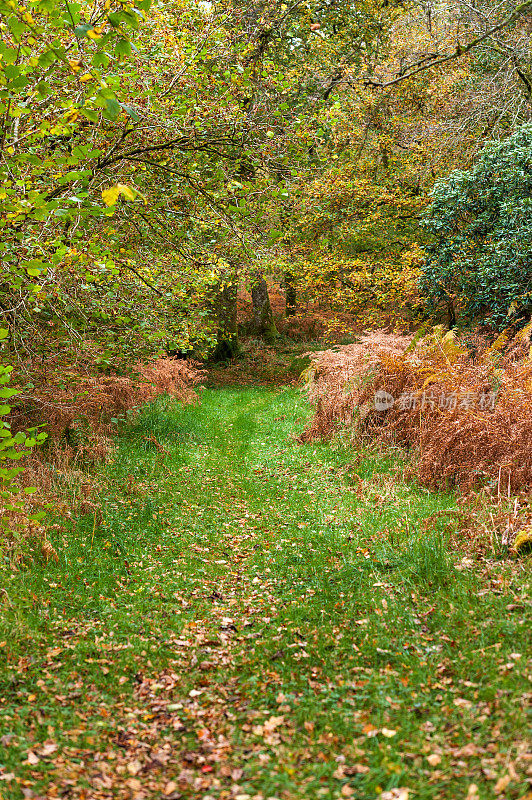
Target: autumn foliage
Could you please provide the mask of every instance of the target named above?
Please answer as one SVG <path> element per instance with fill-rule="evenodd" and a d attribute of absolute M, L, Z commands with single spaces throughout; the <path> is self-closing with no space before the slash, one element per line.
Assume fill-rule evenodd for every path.
<path fill-rule="evenodd" d="M 40 522 L 47 504 L 44 499 L 57 498 L 58 484 L 69 484 L 69 474 L 82 479 L 84 474 L 75 470 L 105 459 L 115 450 L 111 437 L 114 422 L 131 416 L 138 407 L 164 393 L 186 404 L 199 399 L 194 389 L 203 379 L 205 373 L 193 363 L 178 359 L 165 358 L 138 364 L 130 376 L 109 375 L 69 374 L 70 384 L 65 386 L 65 372 L 48 370 L 30 396 L 19 394 L 13 405 L 9 419 L 12 430 L 36 429 L 46 431 L 44 446 L 31 452 L 18 445 L 21 467 L 1 486 L 6 490 L 0 500 L 0 513 L 2 520 L 0 547 L 3 553 L 18 557 L 39 553 L 47 560 L 57 560 L 57 554 L 49 542 L 45 528 Z M 92 490 L 89 482 L 82 480 L 79 489 L 81 496 L 81 511 L 97 510 L 98 506 L 90 497 Z M 39 487 L 39 493 L 34 495 L 33 487 Z M 76 506 L 71 497 L 70 507 Z"/>
<path fill-rule="evenodd" d="M 504 335 L 490 345 L 479 335 L 460 339 L 438 327 L 429 335 L 398 352 L 397 341 L 383 342 L 378 353 L 369 348 L 374 341 L 369 337 L 350 352 L 345 347 L 340 354 L 323 353 L 318 356 L 309 393 L 316 405 L 316 414 L 303 439 L 330 434 L 339 424 L 353 422 L 359 432 L 378 440 L 415 448 L 419 454 L 414 473 L 424 485 L 434 488 L 456 485 L 465 491 L 487 483 L 500 492 L 519 489 L 532 484 L 532 361 L 529 356 L 531 324 L 511 340 Z"/>
<path fill-rule="evenodd" d="M 172 358 L 161 358 L 153 361 L 137 364 L 129 376 L 77 374 L 70 375 L 70 385 L 65 387 L 65 372 L 48 372 L 48 377 L 42 376 L 43 380 L 28 398 L 22 395 L 13 409 L 12 416 L 15 426 L 45 424 L 47 432 L 56 441 L 68 441 L 75 437 L 77 432 L 89 428 L 94 433 L 108 430 L 111 421 L 162 394 L 167 394 L 184 403 L 194 402 L 198 397 L 194 389 L 202 380 L 204 372 L 193 362 Z"/>

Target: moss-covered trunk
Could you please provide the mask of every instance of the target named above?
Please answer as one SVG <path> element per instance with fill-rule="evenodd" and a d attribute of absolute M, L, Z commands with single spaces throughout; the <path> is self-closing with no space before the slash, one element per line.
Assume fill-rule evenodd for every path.
<path fill-rule="evenodd" d="M 257 276 L 251 290 L 253 306 L 253 327 L 256 334 L 263 337 L 265 341 L 273 341 L 277 335 L 277 331 L 273 317 L 266 280 L 262 274 Z"/>
<path fill-rule="evenodd" d="M 225 284 L 219 288 L 215 300 L 215 312 L 217 328 L 217 342 L 216 347 L 212 355 L 212 360 L 227 360 L 235 357 L 239 351 L 237 320 L 237 298 L 238 286 L 236 278 L 233 282 Z"/>

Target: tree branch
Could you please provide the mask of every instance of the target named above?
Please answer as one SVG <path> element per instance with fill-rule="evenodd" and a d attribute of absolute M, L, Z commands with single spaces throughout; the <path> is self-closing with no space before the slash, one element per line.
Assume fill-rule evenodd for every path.
<path fill-rule="evenodd" d="M 123 262 L 117 262 L 120 266 L 125 268 L 129 270 L 135 274 L 143 283 L 151 289 L 157 294 L 162 297 L 164 297 L 164 293 L 159 290 L 143 277 L 136 269 L 129 265 Z"/>
<path fill-rule="evenodd" d="M 500 23 L 487 30 L 485 33 L 472 40 L 465 45 L 458 44 L 454 52 L 441 57 L 435 56 L 431 59 L 420 65 L 410 71 L 398 76 L 391 80 L 383 82 L 375 78 L 369 77 L 364 78 L 364 83 L 381 89 L 388 88 L 428 69 L 458 58 L 464 55 L 487 39 L 495 33 L 507 27 L 517 20 L 521 15 L 532 8 L 532 0 L 525 0 L 510 14 Z"/>

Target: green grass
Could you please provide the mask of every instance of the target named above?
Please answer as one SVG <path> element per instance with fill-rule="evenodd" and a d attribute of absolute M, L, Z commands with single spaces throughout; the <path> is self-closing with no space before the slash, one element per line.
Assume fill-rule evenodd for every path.
<path fill-rule="evenodd" d="M 20 570 L 2 569 L 0 712 L 5 737 L 0 746 L 0 773 L 15 776 L 0 782 L 0 796 L 18 798 L 24 795 L 130 797 L 374 798 L 395 787 L 409 787 L 413 798 L 465 798 L 472 783 L 479 799 L 494 797 L 497 779 L 510 778 L 500 797 L 519 798 L 526 792 L 523 774 L 527 640 L 525 575 L 507 563 L 479 562 L 459 571 L 463 553 L 451 552 L 437 512 L 457 508 L 454 495 L 433 493 L 404 480 L 401 456 L 368 451 L 357 456 L 341 442 L 299 445 L 294 438 L 311 412 L 296 389 L 204 390 L 201 406 L 182 408 L 165 398 L 146 408 L 133 426 L 123 429 L 115 459 L 95 476 L 106 489 L 100 498 L 102 518 L 89 514 L 63 522 L 53 541 L 61 560 Z M 40 761 L 26 764 L 28 750 Z"/>

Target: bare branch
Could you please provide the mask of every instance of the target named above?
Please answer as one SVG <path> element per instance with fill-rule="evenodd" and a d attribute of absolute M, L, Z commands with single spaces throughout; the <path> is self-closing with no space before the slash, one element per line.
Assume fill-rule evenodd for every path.
<path fill-rule="evenodd" d="M 383 82 L 369 76 L 364 78 L 364 83 L 381 89 L 388 88 L 401 82 L 423 71 L 463 56 L 497 32 L 502 30 L 510 25 L 526 12 L 532 8 L 532 0 L 527 0 L 520 5 L 500 23 L 492 27 L 479 36 L 464 45 L 457 44 L 455 52 L 439 57 L 436 55 L 422 64 L 411 70 L 402 74 L 391 80 Z"/>

